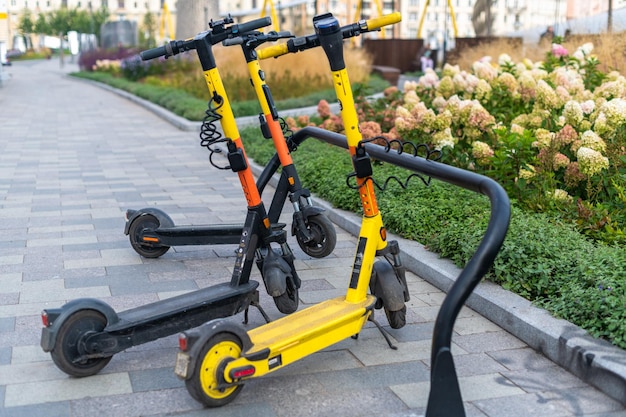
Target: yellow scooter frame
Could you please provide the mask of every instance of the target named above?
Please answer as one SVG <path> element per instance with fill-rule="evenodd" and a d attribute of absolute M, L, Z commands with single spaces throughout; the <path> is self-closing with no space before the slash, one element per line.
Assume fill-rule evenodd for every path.
<path fill-rule="evenodd" d="M 348 75 L 343 59 L 342 40 L 345 35 L 332 14 L 315 17 L 317 44 L 324 48 L 329 58 L 336 95 L 342 106 L 341 115 L 344 122 L 349 147 L 356 173 L 358 190 L 364 212 L 351 274 L 346 295 L 328 300 L 247 332 L 234 323 L 223 320 L 214 320 L 194 330 L 186 331 L 179 336 L 180 351 L 177 357 L 175 373 L 186 381 L 186 386 L 192 397 L 208 406 L 220 406 L 232 401 L 241 389 L 245 380 L 262 376 L 359 333 L 375 307 L 378 298 L 368 293 L 377 253 L 383 253 L 388 245 L 385 228 L 377 204 L 371 174 L 371 164 L 360 143 L 362 139 Z M 360 22 L 352 26 L 351 37 L 402 20 L 398 12 L 384 17 Z M 273 51 L 262 57 L 276 56 L 289 52 L 288 46 L 277 45 L 266 49 Z M 403 325 L 406 308 L 398 309 L 392 313 L 401 312 Z M 399 286 L 401 295 L 408 302 L 408 297 Z"/>

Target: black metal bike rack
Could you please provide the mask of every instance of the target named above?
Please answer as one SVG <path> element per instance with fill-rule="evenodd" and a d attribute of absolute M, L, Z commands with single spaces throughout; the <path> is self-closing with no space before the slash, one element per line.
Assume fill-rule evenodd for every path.
<path fill-rule="evenodd" d="M 393 149 L 370 143 L 364 143 L 365 150 L 373 158 L 485 195 L 490 199 L 491 212 L 487 229 L 476 251 L 446 295 L 437 316 L 433 332 L 431 352 L 431 385 L 426 413 L 426 417 L 466 417 L 451 349 L 451 342 L 454 324 L 460 310 L 487 271 L 492 266 L 507 233 L 511 212 L 509 199 L 504 189 L 495 181 L 489 177 L 410 154 L 397 152 Z M 312 137 L 342 148 L 348 149 L 346 136 L 314 127 L 306 127 L 294 133 L 293 140 L 300 143 L 303 137 Z"/>

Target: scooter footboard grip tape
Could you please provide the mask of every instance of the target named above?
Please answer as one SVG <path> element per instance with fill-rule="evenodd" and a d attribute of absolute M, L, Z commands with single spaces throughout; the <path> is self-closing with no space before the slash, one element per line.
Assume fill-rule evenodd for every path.
<path fill-rule="evenodd" d="M 281 43 L 283 44 L 278 44 L 263 48 L 257 51 L 257 55 L 259 59 L 265 59 L 269 58 L 276 57 L 289 53 L 289 51 L 287 43 Z"/>
<path fill-rule="evenodd" d="M 397 12 L 393 12 L 395 13 L 388 14 L 377 18 L 369 19 L 366 22 L 367 27 L 368 31 L 376 30 L 385 26 L 397 23 L 401 21 L 401 13 Z"/>
<path fill-rule="evenodd" d="M 143 51 L 139 54 L 142 60 L 146 61 L 149 60 L 163 56 L 167 55 L 167 51 L 165 45 L 162 46 Z"/>

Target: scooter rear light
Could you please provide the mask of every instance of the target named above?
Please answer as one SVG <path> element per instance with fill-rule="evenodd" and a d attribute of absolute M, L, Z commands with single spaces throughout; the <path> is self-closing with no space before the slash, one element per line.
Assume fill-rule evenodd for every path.
<path fill-rule="evenodd" d="M 188 348 L 188 339 L 185 333 L 180 333 L 178 338 L 179 344 L 179 349 L 184 352 L 186 352 Z"/>
<path fill-rule="evenodd" d="M 41 318 L 43 326 L 45 327 L 49 327 L 50 323 L 49 322 L 49 317 L 47 311 L 43 310 L 41 314 Z"/>
<path fill-rule="evenodd" d="M 255 370 L 254 366 L 251 365 L 243 367 L 234 369 L 230 372 L 231 379 L 235 380 L 246 377 L 254 375 L 256 370 Z"/>

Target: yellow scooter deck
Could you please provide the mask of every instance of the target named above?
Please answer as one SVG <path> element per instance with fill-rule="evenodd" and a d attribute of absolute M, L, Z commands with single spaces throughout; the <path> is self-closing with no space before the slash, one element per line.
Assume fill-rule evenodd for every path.
<path fill-rule="evenodd" d="M 343 296 L 325 301 L 294 313 L 255 329 L 249 331 L 248 334 L 253 344 L 242 356 L 255 363 L 257 376 L 272 371 L 359 333 L 373 309 L 376 297 L 369 295 L 359 303 L 348 303 Z"/>

